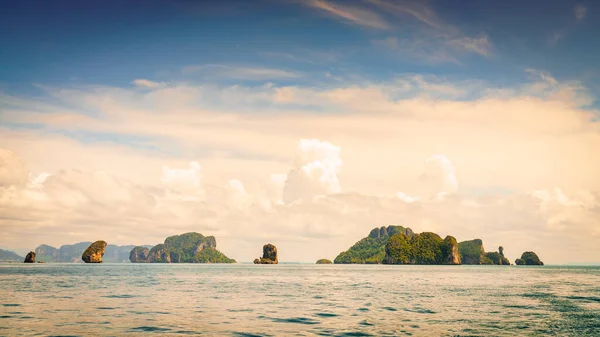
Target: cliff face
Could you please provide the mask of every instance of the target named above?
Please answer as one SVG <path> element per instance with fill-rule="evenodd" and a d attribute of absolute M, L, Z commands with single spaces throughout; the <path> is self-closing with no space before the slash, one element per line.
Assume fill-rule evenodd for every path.
<path fill-rule="evenodd" d="M 262 258 L 253 260 L 255 264 L 278 264 L 277 248 L 273 245 L 271 244 L 267 244 L 263 246 L 263 254 Z"/>
<path fill-rule="evenodd" d="M 485 251 L 483 247 L 483 243 L 481 239 L 474 239 L 474 240 L 459 242 L 458 246 L 461 257 L 462 264 L 477 265 L 485 263 Z"/>
<path fill-rule="evenodd" d="M 102 258 L 105 252 L 106 245 L 108 244 L 104 241 L 96 241 L 89 246 L 82 254 L 81 259 L 86 263 L 103 263 Z"/>
<path fill-rule="evenodd" d="M 235 260 L 230 259 L 216 249 L 216 239 L 212 236 L 204 236 L 198 233 L 192 232 L 178 235 L 166 238 L 164 244 L 160 244 L 153 247 L 149 250 L 143 247 L 135 247 L 130 251 L 129 258 L 131 262 L 138 263 L 142 263 L 146 262 L 151 263 L 235 263 Z"/>
<path fill-rule="evenodd" d="M 129 260 L 133 263 L 147 263 L 149 258 L 149 252 L 150 252 L 148 248 L 141 246 L 135 246 L 130 252 Z"/>
<path fill-rule="evenodd" d="M 504 256 L 504 248 L 500 246 L 499 248 L 499 252 L 485 252 L 482 240 L 478 239 L 460 242 L 458 245 L 463 265 L 464 264 L 479 265 L 483 264 L 488 265 L 510 265 L 510 262 Z"/>

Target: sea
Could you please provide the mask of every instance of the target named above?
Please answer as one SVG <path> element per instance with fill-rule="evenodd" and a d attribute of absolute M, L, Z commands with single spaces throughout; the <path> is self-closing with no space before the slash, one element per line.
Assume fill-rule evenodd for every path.
<path fill-rule="evenodd" d="M 548 266 L 539 267 L 513 266 L 316 265 L 304 264 L 255 265 L 251 264 L 27 264 L 0 264 L 0 336 L 182 336 L 193 335 L 216 336 L 600 336 L 600 267 Z"/>

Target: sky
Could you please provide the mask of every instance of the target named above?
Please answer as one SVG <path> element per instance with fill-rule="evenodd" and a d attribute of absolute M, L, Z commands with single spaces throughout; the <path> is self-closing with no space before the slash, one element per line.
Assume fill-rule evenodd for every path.
<path fill-rule="evenodd" d="M 502 245 L 512 262 L 525 251 L 534 250 L 546 264 L 600 263 L 600 101 L 600 3 L 593 1 L 441 1 L 366 0 L 362 1 L 268 0 L 260 1 L 60 1 L 2 1 L 0 7 L 0 248 L 26 253 L 41 244 L 59 245 L 99 240 L 118 245 L 158 244 L 168 236 L 193 231 L 216 236 L 218 250 L 239 261 L 251 261 L 261 255 L 263 243 L 277 245 L 281 261 L 313 262 L 320 258 L 333 259 L 376 227 L 395 224 L 465 240 L 481 238 L 488 252 Z"/>

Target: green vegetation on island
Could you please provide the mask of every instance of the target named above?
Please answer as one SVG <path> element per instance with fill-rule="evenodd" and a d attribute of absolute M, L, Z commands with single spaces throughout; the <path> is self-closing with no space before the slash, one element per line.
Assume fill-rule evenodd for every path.
<path fill-rule="evenodd" d="M 457 244 L 456 239 L 450 236 L 443 239 L 437 234 L 430 232 L 426 232 L 419 234 L 415 234 L 410 237 L 403 233 L 393 235 L 388 241 L 385 247 L 385 257 L 382 263 L 391 264 L 460 264 L 460 257 Z"/>
<path fill-rule="evenodd" d="M 153 247 L 149 251 L 147 247 L 139 246 L 135 247 L 130 251 L 129 258 L 132 263 L 235 263 L 236 261 L 229 258 L 216 249 L 216 239 L 212 236 L 203 236 L 201 233 L 191 232 L 186 234 L 177 235 L 166 238 L 164 244 L 159 244 Z"/>
<path fill-rule="evenodd" d="M 327 259 L 320 259 L 316 261 L 316 264 L 332 264 L 333 262 L 331 260 Z"/>
<path fill-rule="evenodd" d="M 374 228 L 367 237 L 360 240 L 347 250 L 341 253 L 335 258 L 334 263 L 339 264 L 426 264 L 467 264 L 510 265 L 509 261 L 504 255 L 504 250 L 500 246 L 498 252 L 485 252 L 481 238 L 458 243 L 454 237 L 448 236 L 444 239 L 432 232 L 427 232 L 416 234 L 409 228 L 391 225 L 386 227 Z"/>
<path fill-rule="evenodd" d="M 518 265 L 538 265 L 543 266 L 544 264 L 539 258 L 536 253 L 535 253 L 531 251 L 527 251 L 522 254 L 521 258 L 515 260 L 515 264 Z"/>
<path fill-rule="evenodd" d="M 387 227 L 374 228 L 370 233 L 368 237 L 362 239 L 355 244 L 348 250 L 341 253 L 334 259 L 334 263 L 339 264 L 378 264 L 382 263 L 386 255 L 385 250 L 386 245 L 390 237 L 398 233 L 402 233 L 409 237 L 413 236 L 414 234 L 410 228 L 405 228 L 402 226 L 397 226 L 391 225 Z"/>

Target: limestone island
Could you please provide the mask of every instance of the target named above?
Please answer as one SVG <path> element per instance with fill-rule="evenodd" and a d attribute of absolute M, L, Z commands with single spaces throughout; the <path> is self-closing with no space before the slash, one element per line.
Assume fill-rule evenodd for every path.
<path fill-rule="evenodd" d="M 105 249 L 108 244 L 104 241 L 100 240 L 93 243 L 84 251 L 81 257 L 82 261 L 86 263 L 102 263 L 102 258 L 104 255 Z"/>
<path fill-rule="evenodd" d="M 523 253 L 520 259 L 516 259 L 515 262 L 516 265 L 536 265 L 543 266 L 544 264 L 539 258 L 536 253 L 535 253 L 531 251 L 528 251 Z"/>
<path fill-rule="evenodd" d="M 334 263 L 339 264 L 425 264 L 432 265 L 484 264 L 499 265 L 510 264 L 504 256 L 502 246 L 499 252 L 485 253 L 482 240 L 478 239 L 458 243 L 454 237 L 448 236 L 443 239 L 438 235 L 432 232 L 414 233 L 411 229 L 401 226 L 391 225 L 372 229 L 368 236 L 360 240 L 349 249 L 341 253 L 335 258 Z"/>
<path fill-rule="evenodd" d="M 36 252 L 30 251 L 26 256 L 24 260 L 24 263 L 35 263 Z"/>
<path fill-rule="evenodd" d="M 332 264 L 333 262 L 331 260 L 327 259 L 320 259 L 316 261 L 316 264 Z"/>
<path fill-rule="evenodd" d="M 269 243 L 263 246 L 263 254 L 262 258 L 258 259 L 258 258 L 254 260 L 254 264 L 278 264 L 277 249 L 275 246 Z"/>
<path fill-rule="evenodd" d="M 165 239 L 164 244 L 159 244 L 149 249 L 143 246 L 137 246 L 132 249 L 130 253 L 129 258 L 132 263 L 237 263 L 234 259 L 229 258 L 216 249 L 216 240 L 214 236 L 203 236 L 202 234 L 194 232 L 190 232 L 179 235 L 171 236 Z"/>

